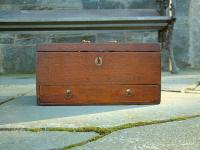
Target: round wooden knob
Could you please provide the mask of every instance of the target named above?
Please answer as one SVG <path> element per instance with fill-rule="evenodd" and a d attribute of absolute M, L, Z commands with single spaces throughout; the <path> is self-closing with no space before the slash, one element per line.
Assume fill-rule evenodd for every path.
<path fill-rule="evenodd" d="M 65 98 L 68 99 L 72 97 L 72 93 L 71 90 L 67 89 L 66 91 Z"/>
<path fill-rule="evenodd" d="M 133 96 L 133 91 L 130 89 L 126 89 L 126 96 Z"/>

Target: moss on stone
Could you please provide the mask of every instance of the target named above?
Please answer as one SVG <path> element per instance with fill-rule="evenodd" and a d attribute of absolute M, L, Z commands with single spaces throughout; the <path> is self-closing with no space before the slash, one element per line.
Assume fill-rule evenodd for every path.
<path fill-rule="evenodd" d="M 143 121 L 144 122 L 129 123 L 116 126 L 107 128 L 95 127 L 91 126 L 91 127 L 70 128 L 60 128 L 62 127 L 56 128 L 0 128 L 0 131 L 27 131 L 34 132 L 49 131 L 74 132 L 94 132 L 98 134 L 98 135 L 87 140 L 82 142 L 70 145 L 60 149 L 67 150 L 76 147 L 84 145 L 88 143 L 96 141 L 101 138 L 105 137 L 105 136 L 117 131 L 125 129 L 137 127 L 142 126 L 144 126 L 156 124 L 168 123 L 169 122 L 182 121 L 195 118 L 200 117 L 200 114 L 197 115 L 176 117 L 168 119 L 161 120 Z"/>
<path fill-rule="evenodd" d="M 169 122 L 180 121 L 186 120 L 194 118 L 200 117 L 200 115 L 194 115 L 192 116 L 184 116 L 178 117 L 162 120 L 161 120 L 144 121 L 142 122 L 130 123 L 124 124 L 117 126 L 107 128 L 95 127 L 94 126 L 88 127 L 70 128 L 64 128 L 60 127 L 56 128 L 24 128 L 23 130 L 28 131 L 34 132 L 47 131 L 58 131 L 75 132 L 94 132 L 99 134 L 100 135 L 107 135 L 113 132 L 120 130 L 136 127 L 149 125 L 165 123 Z M 4 130 L 12 130 L 12 128 L 4 128 L 6 129 L 1 129 Z M 17 129 L 13 129 L 16 130 L 22 130 L 21 128 Z"/>
<path fill-rule="evenodd" d="M 85 141 L 78 143 L 70 145 L 66 147 L 62 148 L 62 150 L 70 150 L 72 148 L 84 145 L 88 143 L 96 141 L 101 138 L 105 136 L 106 135 L 98 135 L 96 136 L 91 138 Z"/>
<path fill-rule="evenodd" d="M 75 144 L 70 145 L 61 149 L 65 150 L 68 150 L 75 147 L 82 146 L 88 143 L 96 141 L 101 138 L 105 137 L 107 135 L 111 134 L 113 132 L 125 129 L 137 127 L 142 126 L 157 124 L 159 124 L 171 122 L 178 121 L 182 121 L 194 118 L 200 117 L 200 115 L 195 115 L 191 116 L 184 116 L 173 118 L 162 120 L 145 121 L 144 122 L 130 123 L 117 126 L 108 128 L 97 128 L 99 127 L 82 128 L 81 132 L 92 132 L 92 131 L 97 133 L 100 134 L 92 138 L 82 142 Z"/>
<path fill-rule="evenodd" d="M 40 132 L 44 130 L 41 128 L 27 128 L 29 129 L 25 129 L 25 131 L 36 132 Z"/>

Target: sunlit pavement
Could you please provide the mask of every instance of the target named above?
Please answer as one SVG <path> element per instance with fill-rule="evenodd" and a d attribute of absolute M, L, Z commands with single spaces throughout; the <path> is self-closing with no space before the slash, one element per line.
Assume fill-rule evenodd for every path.
<path fill-rule="evenodd" d="M 75 128 L 91 126 L 100 127 L 111 127 L 128 123 L 141 122 L 156 120 L 161 120 L 179 117 L 191 116 L 196 115 L 200 115 L 200 89 L 198 85 L 200 78 L 200 72 L 188 71 L 175 75 L 171 75 L 168 73 L 162 73 L 162 96 L 161 105 L 144 105 L 138 106 L 134 105 L 124 106 L 37 106 L 35 94 L 35 75 L 18 75 L 0 76 L 0 125 L 1 131 L 0 142 L 0 149 L 11 149 L 16 146 L 20 149 L 25 149 L 30 146 L 34 149 L 39 149 L 32 144 L 42 145 L 38 147 L 44 150 L 45 148 L 44 143 L 40 142 L 42 138 L 48 137 L 45 143 L 51 143 L 46 149 L 57 148 L 80 142 L 95 135 L 95 133 L 67 133 L 64 135 L 61 133 L 28 133 L 24 131 L 3 131 L 5 130 L 15 128 L 49 128 L 56 127 Z M 130 145 L 134 149 L 191 149 L 200 149 L 200 146 L 197 141 L 200 141 L 198 133 L 200 133 L 200 118 L 196 118 L 178 122 L 171 122 L 163 124 L 158 124 L 149 126 L 132 128 L 115 132 L 105 137 L 94 142 L 89 143 L 80 147 L 75 147 L 75 149 L 98 149 L 100 145 L 104 145 L 104 149 L 112 149 L 112 144 L 115 145 L 113 149 L 129 149 Z M 19 147 L 21 143 L 15 141 L 16 137 L 20 141 L 24 141 L 26 138 L 24 146 Z M 182 146 L 177 148 L 176 143 Z M 59 138 L 60 144 L 55 140 Z"/>

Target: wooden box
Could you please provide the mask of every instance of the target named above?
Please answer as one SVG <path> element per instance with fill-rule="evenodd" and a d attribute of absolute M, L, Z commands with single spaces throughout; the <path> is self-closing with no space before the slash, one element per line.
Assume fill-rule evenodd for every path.
<path fill-rule="evenodd" d="M 116 43 L 102 44 L 80 43 L 82 44 L 50 44 L 37 46 L 37 60 L 36 75 L 37 97 L 39 105 L 100 105 L 121 104 L 125 105 L 130 104 L 160 104 L 160 98 L 161 76 L 160 48 L 160 44 L 120 44 Z"/>

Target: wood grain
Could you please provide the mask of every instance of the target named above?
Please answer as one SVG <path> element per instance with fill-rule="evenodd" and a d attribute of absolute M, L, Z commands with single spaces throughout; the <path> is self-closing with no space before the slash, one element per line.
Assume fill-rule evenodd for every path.
<path fill-rule="evenodd" d="M 78 30 L 84 31 L 93 30 L 152 30 L 162 30 L 166 28 L 169 24 L 169 23 L 173 21 L 173 17 L 160 15 L 156 9 L 98 9 L 92 10 L 56 10 L 52 11 L 47 10 L 37 11 L 0 11 L 0 31 L 47 31 L 52 30 L 50 31 L 55 31 Z"/>
<path fill-rule="evenodd" d="M 75 85 L 84 84 L 160 84 L 160 53 L 158 52 L 148 53 L 150 52 L 117 52 L 113 53 L 107 52 L 97 52 L 99 53 L 91 52 L 55 52 L 48 53 L 44 52 L 37 52 L 37 76 L 38 84 L 47 85 L 66 85 L 71 84 Z M 98 66 L 95 64 L 95 60 L 97 57 L 101 57 L 103 62 L 102 66 Z"/>
<path fill-rule="evenodd" d="M 81 85 L 77 86 L 70 85 L 66 86 L 40 86 L 40 98 L 38 102 L 41 105 L 94 105 L 115 104 L 125 104 L 123 105 L 130 104 L 156 104 L 160 103 L 160 86 L 154 85 L 101 85 L 97 85 L 99 86 L 93 85 Z M 72 92 L 72 97 L 70 98 L 65 98 L 65 94 L 67 89 L 70 89 Z M 131 89 L 133 93 L 132 97 L 126 95 L 126 91 L 127 89 Z"/>
<path fill-rule="evenodd" d="M 44 44 L 37 47 L 37 51 L 40 52 L 135 52 L 133 51 L 138 52 L 152 52 L 156 51 L 159 52 L 160 50 L 160 45 L 159 43 L 151 44 L 153 43 L 149 44 L 131 43 L 106 43 L 102 44 L 92 43 L 88 43 L 70 44 L 64 44 L 60 43 L 62 44 Z"/>
<path fill-rule="evenodd" d="M 161 65 L 160 58 L 160 44 L 127 44 L 111 43 L 103 44 L 83 43 L 81 44 L 52 44 L 42 45 L 38 47 L 36 58 L 37 60 L 36 75 L 37 93 L 38 105 L 92 105 L 131 104 L 159 104 L 160 102 Z M 70 90 L 72 93 L 72 97 L 66 99 L 66 91 Z M 127 89 L 132 91 L 133 95 L 129 96 L 126 93 Z M 95 64 L 102 61 L 102 65 Z M 100 58 L 97 62 L 98 57 Z"/>

